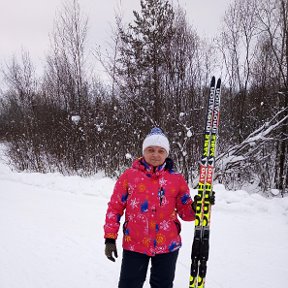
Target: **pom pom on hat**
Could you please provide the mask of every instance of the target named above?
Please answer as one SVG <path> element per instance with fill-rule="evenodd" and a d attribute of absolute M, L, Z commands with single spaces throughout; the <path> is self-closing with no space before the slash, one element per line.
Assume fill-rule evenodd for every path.
<path fill-rule="evenodd" d="M 143 142 L 142 148 L 142 152 L 144 155 L 144 151 L 147 147 L 152 146 L 158 146 L 164 148 L 167 152 L 168 155 L 169 153 L 170 147 L 169 142 L 167 138 L 163 132 L 160 128 L 154 127 L 156 128 L 152 128 L 150 132 L 146 137 Z"/>

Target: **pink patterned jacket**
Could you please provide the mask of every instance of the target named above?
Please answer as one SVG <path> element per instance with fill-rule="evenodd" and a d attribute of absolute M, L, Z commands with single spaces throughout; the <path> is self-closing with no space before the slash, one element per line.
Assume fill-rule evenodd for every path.
<path fill-rule="evenodd" d="M 186 221 L 192 221 L 196 218 L 191 206 L 192 202 L 188 186 L 182 175 L 174 172 L 171 168 L 167 168 L 166 162 L 155 169 L 147 164 L 142 157 L 133 163 L 132 167 L 126 170 L 119 178 L 116 184 L 108 206 L 104 228 L 104 238 L 117 239 L 120 223 L 120 219 L 125 209 L 125 221 L 123 227 L 123 249 L 146 254 L 152 256 L 156 254 L 166 253 L 174 251 L 181 247 L 181 236 L 180 238 L 181 225 L 177 215 L 182 219 Z"/>

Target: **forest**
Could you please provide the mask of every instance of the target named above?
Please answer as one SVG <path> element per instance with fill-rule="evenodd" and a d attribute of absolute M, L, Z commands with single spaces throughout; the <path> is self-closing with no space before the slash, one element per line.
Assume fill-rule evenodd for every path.
<path fill-rule="evenodd" d="M 101 171 L 110 177 L 116 177 L 128 167 L 133 159 L 141 156 L 142 141 L 153 126 L 161 127 L 169 137 L 171 148 L 170 156 L 178 169 L 192 185 L 196 185 L 202 149 L 204 123 L 211 76 L 221 77 L 222 81 L 220 122 L 215 175 L 215 180 L 231 190 L 245 188 L 270 196 L 287 196 L 288 188 L 288 0 L 235 0 L 228 8 L 223 19 L 221 33 L 209 41 L 202 39 L 188 22 L 185 11 L 180 7 L 174 7 L 169 0 L 140 0 L 141 11 L 133 11 L 133 21 L 125 24 L 120 14 L 115 17 L 115 28 L 111 33 L 111 50 L 103 50 L 96 45 L 88 62 L 87 40 L 89 21 L 84 15 L 77 0 L 65 3 L 59 14 L 55 17 L 49 52 L 42 75 L 37 75 L 28 51 L 23 51 L 20 59 L 14 58 L 1 68 L 0 111 L 0 139 L 8 148 L 7 152 L 12 166 L 19 171 L 59 172 L 65 175 L 89 176 Z M 103 79 L 89 69 L 90 61 L 99 62 L 105 70 L 109 81 Z"/>

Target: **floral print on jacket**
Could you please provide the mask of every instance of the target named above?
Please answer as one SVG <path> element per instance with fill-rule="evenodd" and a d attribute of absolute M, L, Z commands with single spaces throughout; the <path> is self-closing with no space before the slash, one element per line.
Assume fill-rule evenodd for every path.
<path fill-rule="evenodd" d="M 195 218 L 195 214 L 191 207 L 192 201 L 187 183 L 182 175 L 174 172 L 171 167 L 167 169 L 167 166 L 171 166 L 171 159 L 169 165 L 166 165 L 167 160 L 163 165 L 155 168 L 147 164 L 142 157 L 133 163 L 132 167 L 126 170 L 119 178 L 116 184 L 108 206 L 104 228 L 104 238 L 117 239 L 120 223 L 120 219 L 125 209 L 125 221 L 123 225 L 123 249 L 146 254 L 152 256 L 156 254 L 166 253 L 174 251 L 181 247 L 181 236 L 180 238 L 181 225 L 178 216 L 185 221 L 193 221 Z"/>

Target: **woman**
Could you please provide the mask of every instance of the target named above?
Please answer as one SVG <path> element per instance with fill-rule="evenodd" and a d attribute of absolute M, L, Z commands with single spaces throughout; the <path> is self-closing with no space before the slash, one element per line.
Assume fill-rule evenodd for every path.
<path fill-rule="evenodd" d="M 174 172 L 172 160 L 168 156 L 170 148 L 168 140 L 160 128 L 153 128 L 144 140 L 142 149 L 143 157 L 135 161 L 119 178 L 116 184 L 108 206 L 104 228 L 105 245 L 105 253 L 108 259 L 114 262 L 117 255 L 116 243 L 121 217 L 125 210 L 125 221 L 123 227 L 123 255 L 118 288 L 141 288 L 144 284 L 150 259 L 151 265 L 150 284 L 152 288 L 169 288 L 173 286 L 176 262 L 181 242 L 180 234 L 181 225 L 177 216 L 186 221 L 193 221 L 195 216 L 195 210 L 188 186 L 182 175 Z"/>

